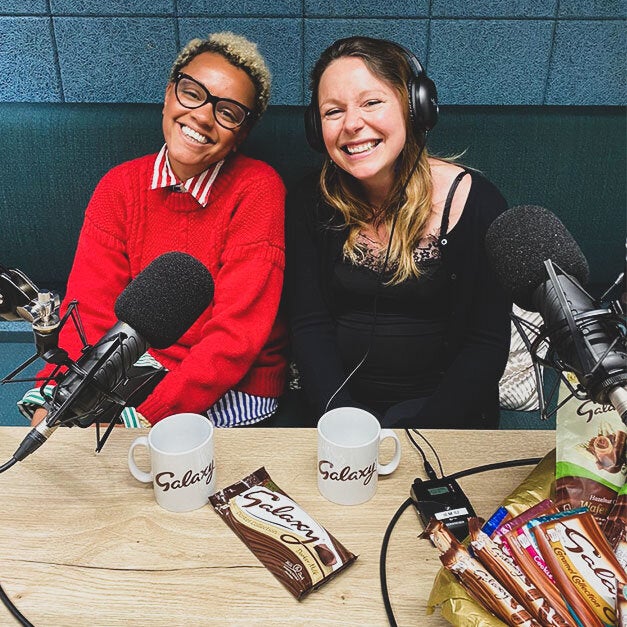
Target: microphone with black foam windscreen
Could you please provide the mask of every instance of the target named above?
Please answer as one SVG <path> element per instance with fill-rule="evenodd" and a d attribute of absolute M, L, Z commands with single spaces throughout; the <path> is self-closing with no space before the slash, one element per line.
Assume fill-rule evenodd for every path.
<path fill-rule="evenodd" d="M 581 285 L 587 283 L 589 274 L 587 261 L 571 234 L 557 217 L 546 209 L 536 206 L 517 206 L 503 213 L 489 227 L 486 237 L 487 253 L 499 282 L 516 304 L 525 309 L 540 313 L 544 323 L 530 347 L 533 358 L 562 372 L 573 372 L 587 397 L 600 404 L 611 404 L 627 424 L 627 357 L 625 316 L 620 303 L 616 301 L 607 306 L 596 301 Z M 542 345 L 549 350 L 546 360 L 538 357 L 538 350 Z"/>
<path fill-rule="evenodd" d="M 138 274 L 117 299 L 114 310 L 118 321 L 97 344 L 85 348 L 81 357 L 69 367 L 46 400 L 47 417 L 29 433 L 13 456 L 19 462 L 39 447 L 59 425 L 87 427 L 104 414 L 109 418 L 117 418 L 130 399 L 127 373 L 149 347 L 162 349 L 172 345 L 187 331 L 209 305 L 213 297 L 213 281 L 210 273 L 200 261 L 185 253 L 169 252 L 157 258 Z"/>

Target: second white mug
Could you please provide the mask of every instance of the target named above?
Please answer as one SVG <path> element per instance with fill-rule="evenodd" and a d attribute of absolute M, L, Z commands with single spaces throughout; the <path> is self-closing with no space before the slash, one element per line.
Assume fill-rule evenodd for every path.
<path fill-rule="evenodd" d="M 382 429 L 376 417 L 362 409 L 350 407 L 335 408 L 324 414 L 318 422 L 318 487 L 321 494 L 330 501 L 345 505 L 356 505 L 367 501 L 373 497 L 377 488 L 378 476 L 392 473 L 399 465 L 401 453 L 400 441 L 395 433 L 390 429 Z M 378 462 L 380 443 L 387 438 L 395 440 L 395 451 L 392 459 L 387 465 L 382 465 Z"/>

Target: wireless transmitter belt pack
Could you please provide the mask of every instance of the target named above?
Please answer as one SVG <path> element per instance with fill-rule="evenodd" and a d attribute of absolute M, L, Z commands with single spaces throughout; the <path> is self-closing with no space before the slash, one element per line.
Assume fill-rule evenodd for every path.
<path fill-rule="evenodd" d="M 411 490 L 411 497 L 420 517 L 425 529 L 433 516 L 445 524 L 456 538 L 461 541 L 468 535 L 468 518 L 476 516 L 472 505 L 455 479 L 444 477 L 424 481 L 418 477 L 414 480 Z"/>

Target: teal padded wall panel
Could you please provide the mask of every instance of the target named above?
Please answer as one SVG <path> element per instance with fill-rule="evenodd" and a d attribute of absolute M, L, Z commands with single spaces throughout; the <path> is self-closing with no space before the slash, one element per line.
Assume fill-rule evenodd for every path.
<path fill-rule="evenodd" d="M 428 65 L 429 75 L 437 85 L 440 102 L 446 104 L 542 104 L 549 65 L 553 26 L 552 22 L 547 20 L 530 21 L 518 20 L 440 20 L 432 23 Z"/>
<path fill-rule="evenodd" d="M 58 35 L 58 51 L 65 102 L 158 102 L 163 99 L 169 71 L 177 52 L 175 21 L 168 18 L 148 18 L 144 19 L 123 17 L 93 18 L 63 18 L 54 18 L 55 31 Z"/>
<path fill-rule="evenodd" d="M 175 0 L 59 0 L 50 0 L 52 14 L 71 14 L 94 15 L 103 15 L 103 13 L 110 15 L 122 15 L 127 14 L 152 16 L 162 14 L 171 14 L 174 12 Z"/>
<path fill-rule="evenodd" d="M 248 0 L 221 0 L 217 2 L 213 0 L 177 0 L 179 15 L 200 15 L 224 17 L 229 16 L 276 16 L 280 17 L 291 16 L 300 16 L 302 12 L 302 0 L 274 0 L 270 1 Z"/>
<path fill-rule="evenodd" d="M 352 0 L 304 0 L 304 15 L 308 17 L 343 18 L 365 17 L 370 18 L 390 17 L 415 18 L 429 16 L 429 0 L 372 0 L 368 2 L 356 2 Z"/>
<path fill-rule="evenodd" d="M 445 104 L 492 104 L 625 105 L 626 7 L 624 0 L 387 0 L 177 0 L 5 0 L 0 3 L 0 74 L 10 77 L 0 88 L 0 101 L 158 102 L 163 91 L 163 80 L 177 50 L 191 38 L 226 28 L 251 36 L 269 58 L 275 85 L 273 104 L 300 105 L 307 99 L 308 72 L 317 54 L 336 38 L 360 33 L 398 40 L 414 51 L 440 83 Z M 137 69 L 148 66 L 143 76 Z M 143 79 L 138 91 L 137 75 Z M 36 27 L 31 19 L 42 19 Z"/>
<path fill-rule="evenodd" d="M 626 52 L 625 48 L 626 32 L 624 21 L 599 20 L 595 22 L 585 21 L 563 21 L 558 23 L 555 34 L 550 74 L 548 79 L 546 104 L 577 104 L 581 103 L 619 105 L 625 102 Z"/>
<path fill-rule="evenodd" d="M 2 13 L 11 14 L 29 15 L 29 16 L 45 14 L 48 12 L 47 0 L 3 0 L 1 9 Z"/>
<path fill-rule="evenodd" d="M 53 35 L 49 20 L 43 17 L 5 17 L 0 20 L 0 72 L 2 76 L 0 83 L 0 101 L 19 101 L 54 102 L 61 100 L 61 86 L 53 46 Z"/>
<path fill-rule="evenodd" d="M 559 16 L 571 18 L 615 18 L 624 20 L 627 16 L 627 6 L 624 0 L 560 0 L 559 5 Z"/>
<path fill-rule="evenodd" d="M 297 19 L 275 18 L 221 17 L 219 18 L 186 18 L 180 20 L 180 38 L 183 43 L 195 37 L 205 37 L 212 32 L 221 31 L 230 31 L 243 35 L 256 42 L 260 51 L 265 57 L 273 77 L 271 103 L 277 105 L 302 103 L 302 58 L 301 31 Z"/>

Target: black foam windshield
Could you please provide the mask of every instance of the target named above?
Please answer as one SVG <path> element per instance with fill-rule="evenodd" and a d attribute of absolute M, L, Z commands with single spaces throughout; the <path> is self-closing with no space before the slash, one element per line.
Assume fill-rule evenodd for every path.
<path fill-rule="evenodd" d="M 588 281 L 589 271 L 587 262 L 577 243 L 561 221 L 552 213 L 546 209 L 536 206 L 517 206 L 503 213 L 491 224 L 486 235 L 486 249 L 494 270 L 501 285 L 517 304 L 522 308 L 535 311 L 532 296 L 536 288 L 546 281 L 548 277 L 544 262 L 549 259 L 566 273 L 585 285 Z"/>
<path fill-rule="evenodd" d="M 191 326 L 209 305 L 213 297 L 214 287 L 211 275 L 205 266 L 191 255 L 180 252 L 170 252 L 157 257 L 139 274 L 133 280 L 121 294 L 115 304 L 115 313 L 118 319 L 128 324 L 144 338 L 150 346 L 157 348 L 166 348 L 178 340 Z"/>

